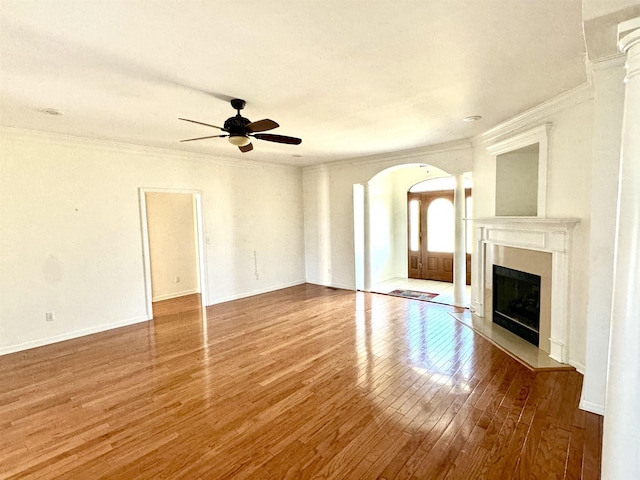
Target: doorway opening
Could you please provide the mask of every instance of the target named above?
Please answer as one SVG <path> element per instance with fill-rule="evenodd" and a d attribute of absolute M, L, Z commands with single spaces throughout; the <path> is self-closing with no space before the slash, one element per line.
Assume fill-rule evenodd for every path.
<path fill-rule="evenodd" d="M 191 309 L 195 306 L 206 308 L 206 296 L 202 209 L 200 192 L 184 190 L 143 189 L 139 190 L 142 225 L 146 305 L 147 315 L 150 319 L 159 314 L 177 313 L 177 310 Z"/>
<path fill-rule="evenodd" d="M 410 188 L 407 194 L 408 253 L 407 262 L 408 278 L 415 279 L 432 280 L 453 283 L 454 261 L 454 226 L 455 216 L 453 203 L 454 197 L 453 177 L 444 177 L 418 183 Z M 472 241 L 470 229 L 465 229 L 466 261 L 466 284 L 471 285 L 471 253 Z M 470 217 L 472 210 L 471 179 L 465 179 L 465 217 Z"/>
<path fill-rule="evenodd" d="M 440 298 L 432 300 L 451 305 L 466 306 L 470 301 L 470 288 L 452 283 L 410 278 L 408 274 L 407 255 L 409 239 L 407 234 L 409 217 L 407 197 L 407 192 L 415 185 L 425 181 L 446 178 L 450 185 L 451 194 L 453 194 L 456 177 L 434 166 L 422 164 L 407 164 L 388 168 L 379 172 L 365 183 L 353 185 L 354 237 L 354 255 L 356 290 L 388 294 L 398 290 L 411 290 L 436 294 Z M 465 215 L 459 210 L 457 214 L 460 221 Z M 464 181 L 470 186 L 471 177 Z"/>

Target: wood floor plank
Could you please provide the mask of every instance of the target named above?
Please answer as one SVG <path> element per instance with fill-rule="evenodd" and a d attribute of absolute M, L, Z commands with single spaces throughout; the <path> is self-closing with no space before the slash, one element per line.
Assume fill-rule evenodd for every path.
<path fill-rule="evenodd" d="M 584 446 L 582 472 L 581 471 L 583 480 L 600 479 L 602 443 L 602 420 L 600 416 L 586 412 L 585 418 L 584 441 Z"/>
<path fill-rule="evenodd" d="M 582 478 L 582 468 L 584 448 L 584 429 L 572 425 L 570 432 L 569 448 L 568 452 L 567 465 L 565 477 L 566 480 L 578 480 Z"/>
<path fill-rule="evenodd" d="M 603 418 L 577 409 L 583 379 L 576 371 L 532 372 L 449 315 L 453 307 L 426 302 L 306 284 L 200 309 L 198 295 L 158 302 L 153 321 L 0 357 L 0 479 L 143 479 L 360 479 L 599 478 Z"/>

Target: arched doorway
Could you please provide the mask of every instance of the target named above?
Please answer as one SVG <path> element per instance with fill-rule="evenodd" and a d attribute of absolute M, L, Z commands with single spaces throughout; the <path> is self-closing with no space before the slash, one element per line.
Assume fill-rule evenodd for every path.
<path fill-rule="evenodd" d="M 354 185 L 353 195 L 354 207 L 354 244 L 356 289 L 384 293 L 394 290 L 393 286 L 403 284 L 410 280 L 417 281 L 409 278 L 407 260 L 408 240 L 408 216 L 407 191 L 415 184 L 425 180 L 452 176 L 439 168 L 426 165 L 414 164 L 396 166 L 382 171 L 375 175 L 366 183 Z M 452 303 L 455 294 L 458 306 L 468 305 L 467 299 L 462 300 L 465 291 L 463 279 L 455 289 L 450 283 L 445 285 Z M 463 210 L 456 213 L 456 223 L 463 223 Z M 460 286 L 463 294 L 459 293 Z M 470 298 L 470 291 L 466 296 Z M 464 252 L 464 246 L 460 250 Z"/>

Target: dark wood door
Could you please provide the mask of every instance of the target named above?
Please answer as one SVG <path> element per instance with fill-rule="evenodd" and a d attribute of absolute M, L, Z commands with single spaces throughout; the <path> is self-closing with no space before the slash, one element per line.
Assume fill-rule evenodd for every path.
<path fill-rule="evenodd" d="M 453 272 L 454 268 L 453 251 L 454 243 L 453 238 L 454 221 L 453 198 L 453 191 L 437 191 L 439 192 L 408 193 L 408 247 L 408 278 L 425 279 L 449 282 L 453 282 Z M 470 255 L 467 253 L 467 284 L 470 284 Z M 471 191 L 467 189 L 466 194 L 470 197 Z"/>

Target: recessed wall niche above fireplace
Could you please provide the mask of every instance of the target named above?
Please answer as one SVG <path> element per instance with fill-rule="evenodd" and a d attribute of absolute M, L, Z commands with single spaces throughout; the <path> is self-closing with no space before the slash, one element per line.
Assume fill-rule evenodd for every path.
<path fill-rule="evenodd" d="M 493 322 L 503 327 L 534 345 L 539 347 L 540 325 L 540 300 L 541 276 L 493 264 Z"/>
<path fill-rule="evenodd" d="M 548 140 L 551 124 L 547 123 L 509 138 L 494 143 L 486 148 L 495 158 L 495 216 L 546 218 L 547 186 Z"/>

